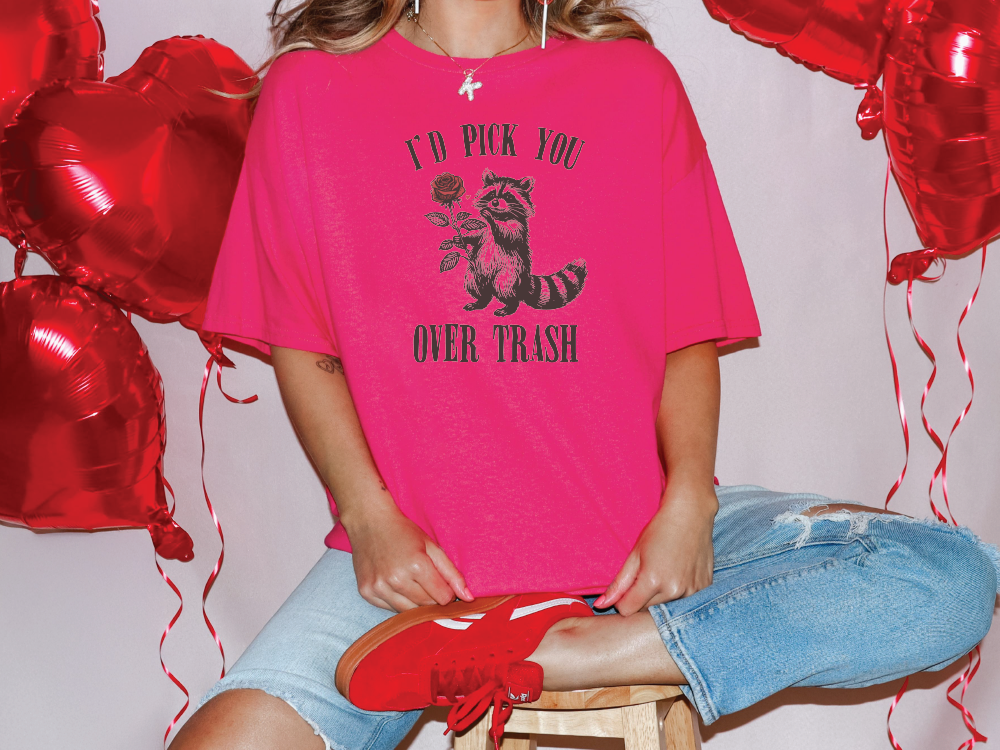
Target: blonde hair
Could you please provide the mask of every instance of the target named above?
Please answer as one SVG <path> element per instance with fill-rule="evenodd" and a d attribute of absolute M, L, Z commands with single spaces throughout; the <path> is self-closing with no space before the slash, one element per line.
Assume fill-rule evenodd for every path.
<path fill-rule="evenodd" d="M 300 49 L 317 49 L 336 54 L 347 54 L 360 51 L 374 44 L 396 25 L 411 0 L 305 0 L 286 10 L 280 9 L 286 0 L 276 0 L 269 14 L 274 52 L 256 71 L 262 73 L 280 56 Z M 619 0 L 551 0 L 548 15 L 548 33 L 594 41 L 634 38 L 652 45 L 652 37 L 633 11 L 619 4 Z M 538 0 L 521 0 L 523 15 L 530 29 L 538 36 L 541 31 L 542 6 Z M 259 84 L 245 96 L 254 97 L 260 92 Z"/>

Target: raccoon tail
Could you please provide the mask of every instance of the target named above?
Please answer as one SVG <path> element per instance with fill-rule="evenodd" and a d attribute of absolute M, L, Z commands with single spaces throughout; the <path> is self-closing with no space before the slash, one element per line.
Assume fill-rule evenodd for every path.
<path fill-rule="evenodd" d="M 531 275 L 523 301 L 532 308 L 541 309 L 554 309 L 566 306 L 578 296 L 582 290 L 587 273 L 586 263 L 585 259 L 577 259 L 567 264 L 559 271 L 553 274 L 545 276 Z"/>

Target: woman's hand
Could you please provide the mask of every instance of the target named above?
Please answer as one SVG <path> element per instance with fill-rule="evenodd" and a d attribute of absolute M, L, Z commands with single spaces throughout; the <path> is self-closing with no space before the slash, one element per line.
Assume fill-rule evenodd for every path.
<path fill-rule="evenodd" d="M 374 463 L 346 382 L 343 362 L 333 355 L 272 346 L 272 359 L 279 387 L 291 421 L 320 474 L 336 499 L 339 516 L 351 542 L 359 592 L 365 600 L 376 606 L 398 612 L 422 605 L 447 604 L 457 597 L 469 601 L 473 600 L 462 576 L 440 548 L 399 511 Z"/>
<path fill-rule="evenodd" d="M 425 605 L 449 603 L 457 597 L 466 601 L 473 600 L 462 575 L 441 549 L 416 525 L 394 507 L 383 506 L 377 510 L 368 510 L 361 519 L 351 519 L 344 525 L 351 543 L 359 593 L 368 602 L 378 607 L 398 612 Z"/>
<path fill-rule="evenodd" d="M 604 594 L 595 601 L 595 606 L 602 608 L 616 606 L 619 613 L 627 616 L 659 603 L 689 596 L 711 584 L 714 566 L 712 533 L 718 502 L 713 489 L 667 487 L 659 510 L 644 529 L 622 567 Z"/>

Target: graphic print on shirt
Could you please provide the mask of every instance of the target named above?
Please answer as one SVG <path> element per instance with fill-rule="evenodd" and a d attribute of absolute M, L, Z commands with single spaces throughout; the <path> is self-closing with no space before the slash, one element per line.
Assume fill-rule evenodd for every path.
<path fill-rule="evenodd" d="M 449 251 L 441 260 L 440 272 L 450 271 L 465 259 L 464 289 L 474 298 L 463 309 L 471 311 L 486 308 L 494 298 L 503 305 L 493 310 L 495 316 L 506 316 L 516 312 L 522 301 L 531 308 L 547 310 L 565 307 L 581 294 L 587 274 L 586 261 L 581 258 L 567 263 L 561 270 L 546 276 L 533 275 L 528 221 L 536 213 L 531 197 L 535 184 L 534 177 L 513 178 L 497 175 L 487 168 L 482 175 L 483 184 L 473 200 L 473 206 L 481 218 L 474 218 L 470 212 L 461 210 L 466 191 L 461 177 L 447 173 L 438 174 L 431 183 L 431 198 L 449 212 L 430 212 L 426 216 L 434 226 L 449 227 L 458 233 L 442 242 L 438 250 Z"/>

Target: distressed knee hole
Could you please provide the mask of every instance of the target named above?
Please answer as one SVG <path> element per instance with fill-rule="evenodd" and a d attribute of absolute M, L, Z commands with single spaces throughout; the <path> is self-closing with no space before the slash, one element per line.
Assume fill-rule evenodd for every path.
<path fill-rule="evenodd" d="M 893 511 L 846 503 L 832 503 L 830 504 L 823 504 L 814 506 L 801 511 L 802 515 L 813 517 L 820 515 L 835 515 L 839 517 L 835 520 L 847 520 L 847 516 L 842 516 L 843 513 L 851 514 L 856 511 L 859 512 L 892 515 L 902 515 Z"/>
<path fill-rule="evenodd" d="M 815 521 L 850 521 L 850 534 L 859 535 L 866 533 L 870 521 L 880 515 L 902 516 L 894 512 L 851 503 L 830 503 L 828 504 L 807 505 L 803 507 L 794 507 L 772 519 L 774 524 L 799 524 L 802 528 L 800 535 L 795 539 L 795 549 L 800 548 L 806 544 L 812 534 L 812 526 Z"/>

